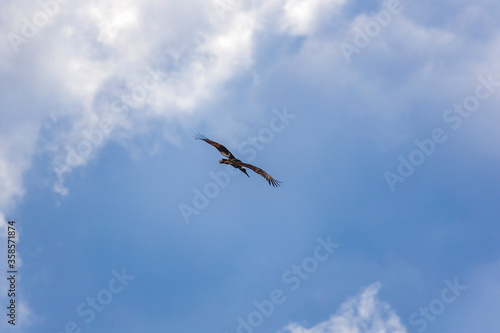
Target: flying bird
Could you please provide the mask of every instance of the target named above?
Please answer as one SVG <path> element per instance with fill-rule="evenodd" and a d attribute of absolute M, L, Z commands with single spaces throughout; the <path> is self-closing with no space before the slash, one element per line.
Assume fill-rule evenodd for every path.
<path fill-rule="evenodd" d="M 245 167 L 252 170 L 266 179 L 271 186 L 275 187 L 279 187 L 282 182 L 275 179 L 263 170 L 257 167 L 243 162 L 235 157 L 227 148 L 220 144 L 216 142 L 209 139 L 200 133 L 193 137 L 198 140 L 201 140 L 215 147 L 226 159 L 221 159 L 218 164 L 227 164 L 233 167 L 238 169 L 250 177 L 246 171 Z"/>

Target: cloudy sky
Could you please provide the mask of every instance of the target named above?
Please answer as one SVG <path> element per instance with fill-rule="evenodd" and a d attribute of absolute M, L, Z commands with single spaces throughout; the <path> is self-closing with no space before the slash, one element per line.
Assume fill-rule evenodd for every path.
<path fill-rule="evenodd" d="M 500 322 L 500 226 L 499 222 L 500 168 L 500 5 L 499 1 L 399 0 L 282 0 L 138 1 L 0 0 L 0 204 L 1 309 L 0 332 L 238 332 L 346 333 L 415 332 L 497 332 Z M 213 147 L 192 138 L 197 132 L 223 144 L 237 157 L 262 168 L 284 184 L 279 188 L 270 187 L 263 178 L 249 170 L 250 178 L 217 161 L 222 157 Z M 11 296 L 7 260 L 8 221 L 14 220 L 16 233 L 15 297 Z M 8 315 L 10 300 L 15 300 L 15 327 Z"/>

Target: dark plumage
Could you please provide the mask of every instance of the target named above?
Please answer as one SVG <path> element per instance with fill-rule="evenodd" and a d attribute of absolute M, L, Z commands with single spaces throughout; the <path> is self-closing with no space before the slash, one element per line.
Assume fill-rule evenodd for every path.
<path fill-rule="evenodd" d="M 224 156 L 230 159 L 236 159 L 229 150 L 222 145 L 207 138 L 203 135 L 201 134 L 197 134 L 197 135 L 193 137 L 198 140 L 202 140 L 213 146 Z"/>
<path fill-rule="evenodd" d="M 213 146 L 227 159 L 223 159 L 218 162 L 221 164 L 227 164 L 232 166 L 238 169 L 244 173 L 249 177 L 249 176 L 244 167 L 248 168 L 252 170 L 266 179 L 271 186 L 275 187 L 279 187 L 282 182 L 277 180 L 272 177 L 267 173 L 261 169 L 252 165 L 243 162 L 235 158 L 233 154 L 224 146 L 216 142 L 209 139 L 200 133 L 193 137 L 198 140 L 204 141 Z"/>

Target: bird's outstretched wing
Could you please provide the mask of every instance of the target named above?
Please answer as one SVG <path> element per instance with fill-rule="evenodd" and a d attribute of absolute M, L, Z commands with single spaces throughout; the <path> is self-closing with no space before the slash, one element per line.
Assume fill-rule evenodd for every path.
<path fill-rule="evenodd" d="M 252 170 L 263 177 L 267 180 L 269 184 L 275 187 L 279 187 L 280 186 L 282 182 L 277 180 L 272 177 L 267 173 L 261 169 L 252 165 L 241 162 L 237 164 L 247 168 L 248 168 Z"/>
<path fill-rule="evenodd" d="M 224 156 L 230 159 L 236 159 L 233 155 L 227 148 L 220 144 L 209 139 L 203 135 L 201 134 L 197 134 L 197 135 L 193 137 L 198 140 L 202 140 L 213 146 Z"/>

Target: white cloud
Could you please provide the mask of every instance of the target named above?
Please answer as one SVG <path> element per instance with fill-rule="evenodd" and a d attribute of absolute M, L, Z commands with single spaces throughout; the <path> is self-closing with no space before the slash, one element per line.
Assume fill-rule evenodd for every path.
<path fill-rule="evenodd" d="M 30 166 L 33 154 L 48 152 L 57 163 L 64 163 L 67 156 L 66 146 L 74 148 L 86 138 L 85 134 L 99 127 L 104 119 L 110 119 L 116 128 L 123 127 L 121 135 L 128 138 L 142 132 L 151 119 L 170 119 L 173 115 L 192 114 L 203 102 L 217 99 L 224 84 L 251 67 L 257 15 L 250 11 L 235 11 L 222 26 L 220 21 L 211 21 L 207 11 L 214 10 L 207 3 L 195 0 L 187 3 L 165 2 L 151 0 L 146 2 L 126 1 L 70 3 L 60 7 L 58 13 L 25 44 L 20 44 L 17 55 L 3 43 L 2 48 L 8 51 L 2 57 L 2 68 L 22 85 L 26 82 L 24 95 L 39 95 L 41 100 L 27 105 L 20 121 L 11 124 L 12 133 L 31 125 L 29 138 L 21 148 L 12 137 L 3 139 L 0 148 L 0 180 L 7 185 L 0 198 L 0 204 L 23 195 L 22 176 Z M 135 87 L 142 84 L 148 67 L 158 69 L 162 73 L 162 82 L 150 92 L 138 109 L 121 118 L 110 111 L 110 106 L 120 100 L 122 95 L 130 95 Z M 0 31 L 12 31 L 22 35 L 22 17 L 32 17 L 40 8 L 19 5 L 8 6 L 10 14 L 0 27 Z M 61 181 L 53 187 L 58 193 L 66 194 L 67 190 Z M 89 158 L 94 158 L 100 147 L 93 147 L 93 152 L 80 165 L 85 165 Z M 40 128 L 47 136 L 38 138 Z M 20 157 L 14 160 L 10 155 L 15 152 Z M 9 107 L 18 107 L 14 99 Z M 12 94 L 7 87 L 2 94 Z M 103 143 L 110 139 L 107 135 Z"/>
<path fill-rule="evenodd" d="M 193 1 L 186 5 L 171 3 L 165 4 L 151 0 L 144 3 L 138 3 L 134 1 L 101 3 L 96 1 L 74 4 L 74 10 L 54 19 L 54 26 L 47 35 L 52 38 L 37 56 L 39 77 L 43 77 L 52 94 L 59 96 L 60 108 L 51 109 L 51 119 L 43 124 L 54 139 L 44 143 L 44 150 L 54 152 L 54 160 L 63 164 L 68 154 L 66 146 L 75 147 L 86 138 L 84 134 L 95 129 L 106 118 L 112 119 L 116 129 L 121 126 L 126 138 L 142 132 L 150 119 L 169 120 L 173 117 L 195 112 L 204 102 L 216 100 L 221 95 L 223 86 L 232 79 L 252 68 L 256 35 L 278 22 L 282 30 L 292 34 L 311 34 L 325 14 L 342 4 L 344 0 L 310 2 L 290 0 L 276 2 L 274 7 L 264 4 L 248 10 L 240 8 L 226 14 L 223 18 L 205 14 L 215 9 L 202 2 Z M 110 114 L 110 105 L 121 99 L 122 94 L 130 95 L 147 73 L 146 66 L 157 68 L 164 73 L 160 85 L 149 93 L 139 112 L 130 112 L 125 118 Z M 55 184 L 54 189 L 63 195 L 68 193 L 62 180 Z M 94 149 L 81 165 L 96 156 L 98 149 Z M 195 17 L 199 21 L 185 22 L 179 17 Z M 278 15 L 278 19 L 264 20 L 270 15 Z M 67 126 L 59 126 L 62 119 L 67 122 Z"/>
<path fill-rule="evenodd" d="M 282 5 L 284 9 L 284 14 L 281 21 L 281 29 L 293 35 L 309 35 L 315 32 L 318 26 L 322 25 L 331 13 L 337 13 L 339 9 L 343 6 L 346 1 L 344 0 L 288 0 Z"/>
<path fill-rule="evenodd" d="M 293 36 L 312 36 L 323 26 L 329 23 L 328 20 L 335 16 L 340 20 L 340 16 L 341 10 L 346 2 L 346 0 L 274 0 L 260 1 L 256 0 L 251 11 L 256 14 L 260 21 L 260 27 L 268 32 L 273 31 L 282 34 Z"/>
<path fill-rule="evenodd" d="M 355 296 L 342 303 L 336 313 L 327 320 L 316 325 L 308 329 L 298 324 L 292 324 L 284 328 L 289 332 L 294 333 L 406 333 L 406 328 L 401 324 L 400 319 L 393 309 L 386 303 L 378 300 L 377 295 L 380 288 L 380 283 L 374 283 Z"/>
<path fill-rule="evenodd" d="M 38 128 L 36 124 L 31 121 L 22 122 L 13 120 L 4 127 L 3 132 L 0 136 L 0 182 L 2 185 L 2 189 L 0 192 L 0 210 L 6 210 L 12 207 L 16 198 L 20 198 L 24 195 L 25 191 L 23 184 L 23 178 L 24 172 L 28 169 L 31 162 L 31 158 L 33 153 L 33 147 L 37 137 Z"/>
<path fill-rule="evenodd" d="M 23 96 L 38 96 L 37 100 L 25 101 L 22 116 L 10 124 L 13 133 L 24 133 L 23 143 L 3 137 L 0 147 L 0 180 L 8 186 L 0 198 L 0 207 L 5 207 L 6 202 L 23 195 L 23 175 L 30 167 L 33 155 L 48 152 L 54 161 L 63 162 L 67 153 L 65 145 L 74 147 L 85 138 L 85 133 L 98 128 L 103 119 L 109 118 L 117 125 L 112 138 L 129 138 L 144 132 L 151 120 L 169 120 L 195 114 L 208 102 L 216 101 L 224 95 L 224 86 L 239 75 L 254 70 L 254 56 L 260 36 L 272 33 L 286 37 L 307 36 L 296 59 L 289 62 L 290 70 L 298 71 L 304 78 L 325 83 L 322 88 L 345 95 L 346 88 L 357 87 L 365 100 L 379 109 L 366 111 L 383 118 L 389 110 L 407 111 L 408 99 L 419 93 L 433 94 L 441 99 L 444 94 L 454 94 L 447 80 L 460 83 L 474 65 L 469 62 L 452 62 L 461 44 L 452 26 L 433 28 L 412 20 L 409 7 L 393 18 L 390 24 L 362 52 L 369 56 L 354 54 L 355 66 L 347 66 L 338 46 L 341 41 L 352 42 L 353 28 L 362 26 L 374 17 L 361 12 L 353 17 L 341 17 L 346 0 L 285 0 L 257 1 L 228 11 L 220 18 L 211 4 L 200 0 L 185 2 L 149 0 L 140 3 L 134 0 L 101 2 L 94 0 L 83 3 L 69 2 L 32 38 L 22 45 L 18 54 L 13 53 L 5 38 L 1 45 L 0 72 L 14 77 L 25 90 Z M 148 65 L 166 72 L 166 79 L 148 95 L 139 112 L 131 112 L 123 118 L 110 113 L 110 105 L 143 81 Z M 30 18 L 40 9 L 40 5 L 23 1 L 7 4 L 1 16 L 0 33 L 21 32 L 23 16 Z M 393 72 L 413 74 L 412 70 L 401 71 L 395 66 L 404 66 L 408 57 L 416 75 L 396 86 L 400 93 L 394 94 L 393 87 L 385 87 L 379 78 L 398 79 L 398 75 L 391 75 L 389 65 L 396 67 Z M 333 22 L 340 28 L 328 36 L 316 32 Z M 450 76 L 441 69 L 447 65 L 442 59 L 450 61 L 449 69 L 463 77 Z M 477 67 L 489 67 L 496 59 L 479 59 Z M 18 89 L 7 86 L 0 94 L 4 98 Z M 68 193 L 62 182 L 55 187 L 61 194 Z M 16 101 L 12 99 L 4 108 L 16 108 Z M 100 147 L 96 147 L 89 158 L 95 157 Z M 175 135 L 167 133 L 168 140 L 175 140 Z M 422 78 L 433 83 L 422 85 Z M 390 100 L 385 94 L 388 90 L 392 94 Z M 107 136 L 100 148 L 111 138 Z M 447 89 L 437 89 L 438 84 Z"/>

